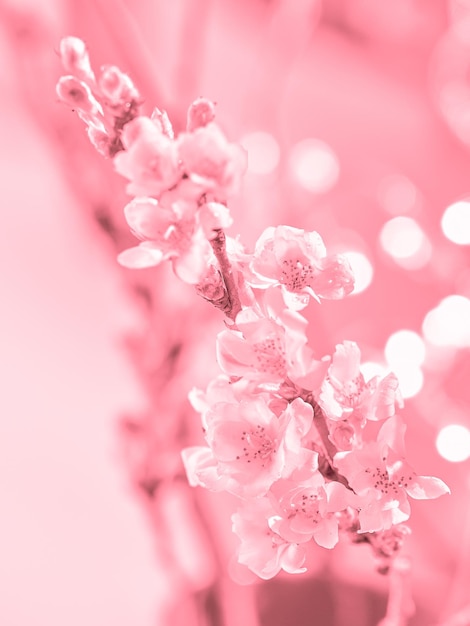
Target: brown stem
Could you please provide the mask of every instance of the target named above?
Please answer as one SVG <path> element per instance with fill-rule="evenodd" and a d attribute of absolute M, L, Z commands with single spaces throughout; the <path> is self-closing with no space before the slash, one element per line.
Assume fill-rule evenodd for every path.
<path fill-rule="evenodd" d="M 309 401 L 314 410 L 314 424 L 322 442 L 326 459 L 331 466 L 333 466 L 333 459 L 338 450 L 329 438 L 329 432 L 325 416 L 320 406 L 312 397 Z"/>
<path fill-rule="evenodd" d="M 311 392 L 304 400 L 310 404 L 314 410 L 314 416 L 313 423 L 320 438 L 323 450 L 323 455 L 320 455 L 319 464 L 319 470 L 326 479 L 341 483 L 350 490 L 351 488 L 347 480 L 344 476 L 340 474 L 334 466 L 334 456 L 338 451 L 329 438 L 329 432 L 325 416 L 321 408 L 314 398 Z"/>
<path fill-rule="evenodd" d="M 226 252 L 226 240 L 224 231 L 221 229 L 217 229 L 214 236 L 210 242 L 218 262 L 219 266 L 228 296 L 228 303 L 225 312 L 230 319 L 235 320 L 236 316 L 241 310 L 241 304 L 231 265 Z"/>

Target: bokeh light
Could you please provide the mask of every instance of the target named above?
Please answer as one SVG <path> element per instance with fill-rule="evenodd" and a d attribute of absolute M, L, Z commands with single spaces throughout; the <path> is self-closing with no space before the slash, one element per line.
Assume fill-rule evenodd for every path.
<path fill-rule="evenodd" d="M 426 314 L 422 327 L 425 339 L 436 346 L 470 347 L 470 299 L 463 296 L 454 294 L 445 298 L 433 309 Z"/>
<path fill-rule="evenodd" d="M 280 148 L 275 138 L 269 133 L 262 131 L 256 131 L 245 135 L 241 140 L 241 143 L 248 153 L 248 172 L 260 175 L 264 175 L 269 174 L 275 170 L 279 163 L 280 157 Z"/>
<path fill-rule="evenodd" d="M 360 369 L 366 381 L 368 381 L 376 376 L 386 376 L 387 370 L 384 365 L 375 361 L 366 361 L 360 364 Z"/>
<path fill-rule="evenodd" d="M 392 334 L 387 341 L 385 348 L 385 356 L 388 363 L 392 369 L 397 367 L 403 364 L 419 366 L 423 364 L 426 354 L 426 349 L 424 341 L 419 334 L 411 330 L 402 329 Z"/>
<path fill-rule="evenodd" d="M 293 175 L 297 182 L 305 189 L 314 193 L 324 193 L 333 188 L 339 177 L 340 168 L 339 161 L 336 155 L 329 145 L 322 141 L 317 139 L 310 138 L 301 141 L 294 145 L 290 153 L 289 164 Z"/>
<path fill-rule="evenodd" d="M 424 376 L 420 366 L 423 364 L 426 354 L 426 349 L 424 341 L 416 332 L 406 329 L 402 329 L 392 334 L 388 339 L 385 346 L 384 352 L 387 363 L 392 371 L 396 374 L 400 384 L 400 390 L 404 398 L 409 398 L 413 397 L 419 393 L 424 383 Z"/>
<path fill-rule="evenodd" d="M 424 376 L 420 367 L 413 364 L 402 363 L 399 367 L 395 366 L 393 370 L 399 381 L 399 385 L 403 398 L 408 399 L 417 395 L 422 389 L 424 381 Z"/>
<path fill-rule="evenodd" d="M 352 251 L 343 253 L 348 260 L 354 273 L 355 281 L 355 285 L 352 294 L 357 294 L 366 290 L 372 282 L 374 271 L 373 266 L 368 257 L 364 253 L 356 251 Z"/>
<path fill-rule="evenodd" d="M 470 201 L 466 200 L 462 200 L 448 206 L 443 215 L 441 221 L 441 226 L 444 234 L 451 242 L 461 245 L 470 245 Z"/>
<path fill-rule="evenodd" d="M 462 462 L 470 458 L 470 430 L 463 425 L 451 424 L 442 428 L 439 432 L 436 439 L 436 447 L 440 455 L 445 459 L 451 462 Z"/>
<path fill-rule="evenodd" d="M 428 238 L 418 223 L 413 218 L 402 216 L 398 216 L 386 222 L 382 228 L 379 238 L 382 247 L 387 254 L 390 255 L 397 264 L 407 269 L 419 269 L 428 263 L 431 257 L 432 247 Z"/>

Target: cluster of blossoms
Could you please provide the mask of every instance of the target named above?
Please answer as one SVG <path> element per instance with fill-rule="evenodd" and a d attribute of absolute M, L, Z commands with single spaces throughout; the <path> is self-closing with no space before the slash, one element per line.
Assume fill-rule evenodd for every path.
<path fill-rule="evenodd" d="M 400 547 L 410 513 L 409 498 L 435 498 L 450 491 L 439 478 L 417 475 L 405 459 L 404 440 L 405 426 L 397 411 L 403 405 L 394 373 L 366 380 L 361 372 L 359 347 L 349 340 L 337 345 L 333 355 L 317 359 L 307 340 L 307 321 L 302 312 L 311 300 L 341 299 L 353 291 L 354 281 L 350 265 L 341 255 L 329 255 L 319 234 L 283 225 L 265 229 L 251 252 L 223 231 L 233 223 L 226 201 L 237 191 L 246 166 L 246 154 L 240 146 L 228 142 L 214 120 L 214 104 L 199 98 L 189 107 L 186 129 L 176 137 L 167 115 L 157 109 L 149 118 L 138 113 L 138 94 L 129 78 L 116 68 L 106 68 L 96 80 L 82 41 L 70 37 L 61 42 L 61 56 L 70 75 L 59 80 L 58 93 L 62 100 L 73 105 L 87 124 L 90 138 L 97 149 L 113 159 L 116 170 L 129 180 L 127 192 L 134 197 L 124 210 L 129 227 L 142 242 L 120 254 L 119 263 L 132 268 L 148 267 L 170 259 L 176 274 L 227 316 L 226 328 L 217 336 L 217 359 L 222 373 L 203 390 L 193 390 L 189 396 L 194 409 L 200 413 L 207 445 L 187 448 L 181 453 L 190 485 L 231 493 L 240 500 L 240 508 L 233 516 L 233 529 L 240 539 L 238 561 L 258 576 L 268 580 L 282 569 L 293 574 L 305 571 L 306 546 L 310 541 L 331 550 L 343 532 L 356 541 L 368 541 L 383 558 L 393 557 Z"/>

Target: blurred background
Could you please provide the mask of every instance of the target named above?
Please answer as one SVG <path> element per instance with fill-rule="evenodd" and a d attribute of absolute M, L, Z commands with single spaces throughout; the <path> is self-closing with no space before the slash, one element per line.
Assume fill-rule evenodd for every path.
<path fill-rule="evenodd" d="M 194 385 L 204 386 L 216 372 L 214 336 L 223 326 L 222 317 L 175 279 L 167 267 L 133 272 L 117 266 L 116 253 L 134 243 L 122 216 L 125 182 L 94 152 L 77 117 L 57 101 L 54 85 L 62 72 L 57 52 L 60 39 L 67 34 L 85 39 L 94 65 L 117 64 L 132 77 L 144 98 L 144 112 L 165 108 L 177 131 L 184 129 L 187 106 L 200 95 L 217 101 L 218 121 L 231 141 L 240 141 L 250 153 L 243 193 L 233 201 L 234 233 L 251 246 L 267 225 L 286 224 L 320 232 L 330 250 L 347 253 L 357 274 L 356 292 L 347 299 L 309 307 L 311 343 L 318 356 L 332 352 L 335 344 L 349 338 L 360 345 L 367 375 L 392 368 L 399 376 L 406 404 L 408 458 L 419 474 L 439 476 L 449 484 L 453 495 L 429 502 L 414 502 L 407 552 L 412 560 L 411 588 L 416 607 L 411 626 L 465 626 L 470 624 L 470 104 L 470 0 L 174 0 L 1 0 L 0 212 L 2 399 L 0 426 L 0 623 L 6 625 L 131 626 L 259 626 L 373 626 L 386 613 L 387 579 L 376 572 L 367 546 L 338 546 L 333 552 L 311 548 L 308 574 L 241 587 L 230 581 L 229 564 L 236 545 L 230 529 L 231 499 L 188 488 L 178 455 L 182 447 L 201 443 L 200 423 L 185 396 Z"/>

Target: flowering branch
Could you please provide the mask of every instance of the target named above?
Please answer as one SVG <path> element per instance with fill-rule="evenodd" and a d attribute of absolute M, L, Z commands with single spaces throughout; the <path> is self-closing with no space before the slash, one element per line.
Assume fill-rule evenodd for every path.
<path fill-rule="evenodd" d="M 366 381 L 361 371 L 359 346 L 349 340 L 337 345 L 333 355 L 317 359 L 307 341 L 307 321 L 301 312 L 313 301 L 345 298 L 354 288 L 354 276 L 344 256 L 328 254 L 320 234 L 284 225 L 264 229 L 251 252 L 224 232 L 233 222 L 227 205 L 229 196 L 238 191 L 246 165 L 246 154 L 240 146 L 229 143 L 215 122 L 215 105 L 202 97 L 189 106 L 186 130 L 175 137 L 168 115 L 156 108 L 150 117 L 139 115 L 139 97 L 130 79 L 116 68 L 93 75 L 84 46 L 70 37 L 60 44 L 64 63 L 73 74 L 58 81 L 58 97 L 75 108 L 87 127 L 91 142 L 103 154 L 112 158 L 116 171 L 128 179 L 127 192 L 134 197 L 124 208 L 126 222 L 141 243 L 118 254 L 119 263 L 133 269 L 151 267 L 170 260 L 176 275 L 223 312 L 231 323 L 217 336 L 217 358 L 221 372 L 204 391 L 192 390 L 189 401 L 201 416 L 206 445 L 183 449 L 182 459 L 190 485 L 235 494 L 241 505 L 232 518 L 233 530 L 239 538 L 238 562 L 260 578 L 269 579 L 279 572 L 304 573 L 306 546 L 311 541 L 331 550 L 340 540 L 340 532 L 357 542 L 370 542 L 384 573 L 391 572 L 391 596 L 385 626 L 404 624 L 409 613 L 404 598 L 405 560 L 396 560 L 408 529 L 402 525 L 412 514 L 408 498 L 433 499 L 450 491 L 439 478 L 417 475 L 405 459 L 404 435 L 406 428 L 397 412 L 403 405 L 395 374 Z"/>

